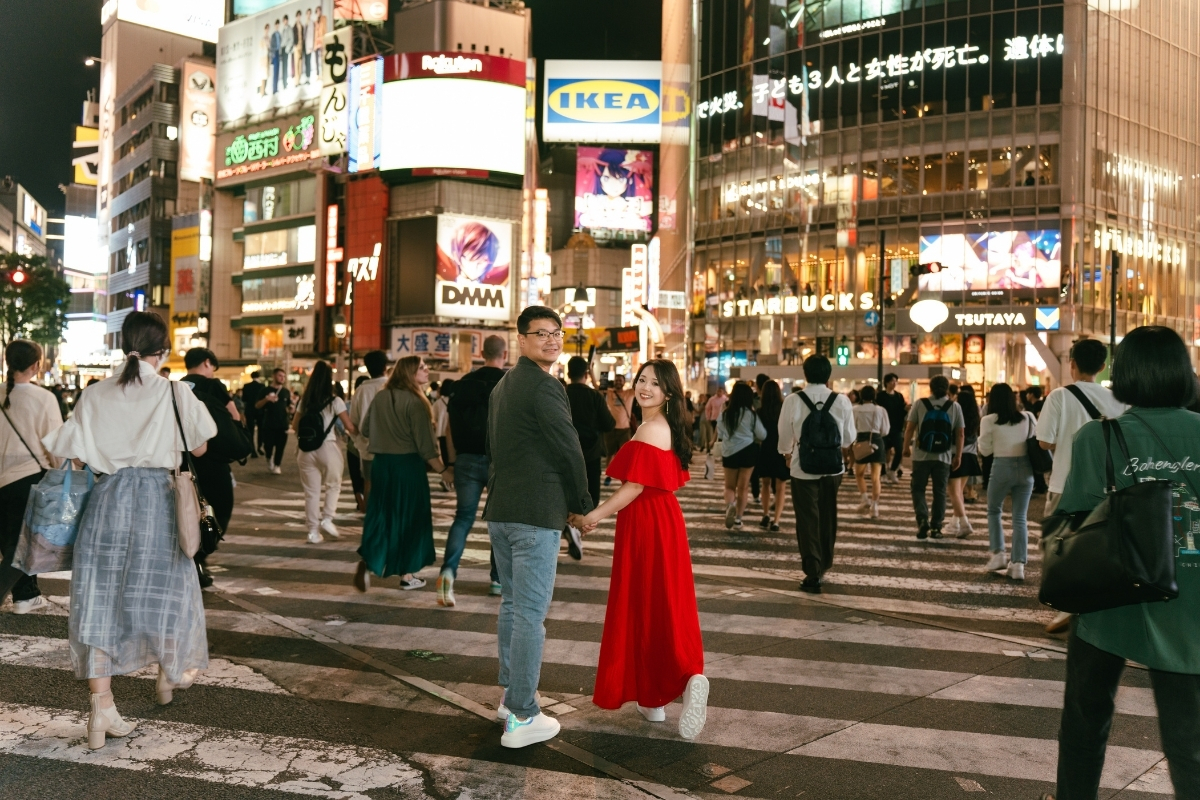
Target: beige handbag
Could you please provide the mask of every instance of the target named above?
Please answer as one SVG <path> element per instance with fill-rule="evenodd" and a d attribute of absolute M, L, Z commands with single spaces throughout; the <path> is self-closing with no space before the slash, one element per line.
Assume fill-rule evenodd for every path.
<path fill-rule="evenodd" d="M 193 558 L 200 549 L 201 503 L 193 472 L 182 472 L 177 466 L 173 471 L 176 522 L 179 545 L 184 554 L 189 558 Z M 175 416 L 184 446 L 185 456 L 191 464 L 190 452 L 184 434 L 175 396 L 174 382 L 170 388 Z"/>
<path fill-rule="evenodd" d="M 851 445 L 851 453 L 855 461 L 861 461 L 869 457 L 875 453 L 877 449 L 877 445 L 869 439 L 866 440 L 856 441 Z"/>

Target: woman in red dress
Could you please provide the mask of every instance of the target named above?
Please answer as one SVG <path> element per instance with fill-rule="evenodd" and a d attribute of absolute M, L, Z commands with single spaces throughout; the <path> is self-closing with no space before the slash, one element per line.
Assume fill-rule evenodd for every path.
<path fill-rule="evenodd" d="M 649 722 L 665 722 L 665 706 L 682 695 L 683 709 L 679 723 L 680 735 L 691 740 L 699 735 L 704 726 L 709 685 L 703 673 L 703 648 L 685 522 L 674 493 L 687 481 L 692 447 L 690 433 L 684 421 L 685 408 L 682 384 L 672 362 L 656 358 L 643 364 L 634 382 L 635 416 L 641 420 L 635 436 L 613 458 L 606 472 L 624 483 L 607 501 L 585 516 L 573 516 L 571 523 L 588 532 L 602 519 L 617 513 L 612 573 L 593 701 L 600 708 L 615 709 L 632 700 Z"/>

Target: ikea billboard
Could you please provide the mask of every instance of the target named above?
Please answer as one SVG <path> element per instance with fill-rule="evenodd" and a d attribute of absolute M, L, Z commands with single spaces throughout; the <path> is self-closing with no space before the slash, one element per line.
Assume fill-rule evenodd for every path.
<path fill-rule="evenodd" d="M 546 60 L 544 66 L 543 142 L 560 142 L 609 144 L 632 143 L 656 143 L 660 142 L 662 111 L 662 67 L 660 61 Z"/>

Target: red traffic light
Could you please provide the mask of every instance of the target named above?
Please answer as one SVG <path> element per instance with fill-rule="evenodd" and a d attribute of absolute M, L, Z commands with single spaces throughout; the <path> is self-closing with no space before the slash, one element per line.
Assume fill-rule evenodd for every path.
<path fill-rule="evenodd" d="M 13 284 L 18 286 L 24 284 L 27 279 L 27 275 L 22 269 L 16 269 L 11 274 L 10 278 Z"/>

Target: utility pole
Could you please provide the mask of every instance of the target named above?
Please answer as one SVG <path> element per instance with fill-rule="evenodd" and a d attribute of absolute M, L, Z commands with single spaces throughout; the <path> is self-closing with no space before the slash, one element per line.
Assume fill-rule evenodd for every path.
<path fill-rule="evenodd" d="M 879 262 L 877 272 L 878 277 L 876 298 L 878 310 L 878 321 L 876 327 L 877 357 L 877 372 L 878 390 L 883 390 L 884 361 L 884 268 L 886 261 L 886 251 L 885 247 L 886 231 L 881 229 L 879 245 Z"/>
<path fill-rule="evenodd" d="M 1110 277 L 1110 346 L 1109 363 L 1110 375 L 1115 356 L 1117 323 L 1117 282 L 1120 269 L 1120 255 L 1114 250 L 1109 252 L 1111 260 Z"/>

